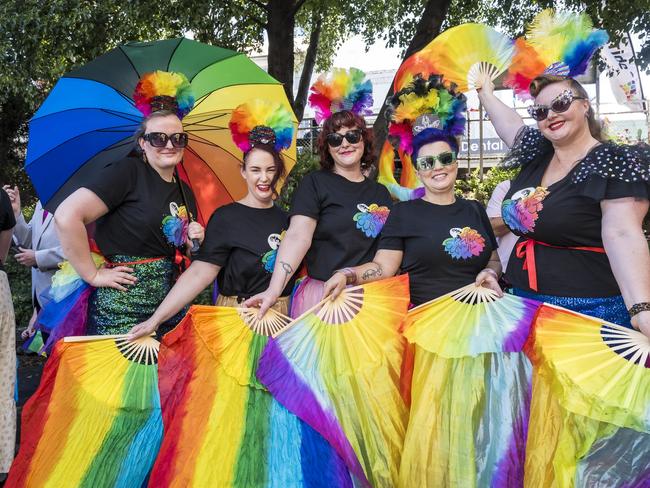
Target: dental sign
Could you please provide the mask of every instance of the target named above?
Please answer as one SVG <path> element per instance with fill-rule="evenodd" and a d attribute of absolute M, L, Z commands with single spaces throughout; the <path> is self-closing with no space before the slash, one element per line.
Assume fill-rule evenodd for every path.
<path fill-rule="evenodd" d="M 635 61 L 634 51 L 628 38 L 623 38 L 621 42 L 618 46 L 608 44 L 602 48 L 601 55 L 604 59 L 610 71 L 610 82 L 612 90 L 618 103 L 626 106 L 633 110 L 643 110 L 643 100 L 641 92 L 641 83 L 639 73 Z"/>

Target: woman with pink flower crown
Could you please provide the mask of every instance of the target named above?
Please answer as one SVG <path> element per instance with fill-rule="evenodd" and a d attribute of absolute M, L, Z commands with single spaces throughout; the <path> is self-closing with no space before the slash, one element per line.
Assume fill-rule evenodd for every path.
<path fill-rule="evenodd" d="M 360 284 L 395 275 L 400 271 L 409 274 L 411 304 L 419 305 L 466 285 L 474 281 L 502 294 L 498 283 L 501 267 L 496 250 L 497 244 L 486 212 L 478 202 L 455 197 L 454 187 L 458 171 L 457 156 L 459 144 L 457 139 L 464 133 L 466 103 L 463 95 L 444 85 L 441 75 L 431 75 L 427 80 L 418 73 L 412 83 L 394 95 L 391 101 L 391 125 L 406 129 L 390 131 L 399 135 L 401 147 L 410 155 L 423 187 L 423 196 L 394 205 L 383 231 L 373 260 L 359 266 L 338 270 L 325 284 L 325 294 L 339 295 L 346 285 Z"/>
<path fill-rule="evenodd" d="M 290 315 L 294 318 L 323 299 L 324 282 L 338 269 L 355 266 L 369 261 L 375 252 L 379 234 L 388 216 L 392 200 L 385 187 L 365 176 L 373 166 L 372 141 L 363 116 L 372 105 L 372 87 L 362 71 L 353 68 L 349 70 L 336 69 L 331 73 L 320 77 L 311 89 L 310 103 L 315 110 L 317 123 L 324 122 L 318 140 L 321 169 L 305 176 L 295 191 L 289 216 L 290 224 L 279 248 L 271 281 L 267 290 L 248 299 L 244 306 L 260 306 L 260 318 L 274 304 L 305 258 L 308 276 L 298 286 L 293 295 Z"/>

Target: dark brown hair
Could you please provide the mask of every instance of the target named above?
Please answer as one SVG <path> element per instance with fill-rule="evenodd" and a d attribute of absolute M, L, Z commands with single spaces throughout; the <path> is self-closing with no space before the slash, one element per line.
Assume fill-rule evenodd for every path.
<path fill-rule="evenodd" d="M 244 169 L 246 168 L 246 164 L 249 156 L 254 149 L 266 152 L 273 157 L 274 165 L 276 172 L 270 184 L 272 193 L 275 198 L 279 195 L 276 189 L 276 185 L 279 180 L 285 176 L 286 170 L 284 159 L 282 155 L 273 148 L 273 146 L 260 144 L 254 146 L 248 151 L 244 155 L 242 164 Z"/>
<path fill-rule="evenodd" d="M 581 84 L 574 79 L 570 78 L 553 75 L 540 75 L 531 82 L 529 90 L 530 94 L 536 98 L 544 87 L 557 83 L 564 82 L 568 82 L 571 90 L 580 97 L 583 97 L 589 106 L 587 114 L 587 123 L 592 137 L 600 142 L 604 142 L 607 138 L 603 131 L 603 127 L 600 121 L 595 117 L 595 113 L 589 99 L 589 95 Z"/>
<path fill-rule="evenodd" d="M 342 127 L 351 128 L 355 126 L 361 130 L 364 146 L 364 150 L 360 163 L 362 172 L 370 169 L 374 166 L 373 147 L 371 134 L 366 125 L 365 121 L 362 117 L 347 110 L 343 110 L 332 115 L 325 121 L 317 139 L 317 144 L 320 157 L 320 162 L 321 168 L 330 171 L 334 169 L 335 163 L 330 153 L 327 141 L 327 135 L 331 133 L 336 132 Z"/>

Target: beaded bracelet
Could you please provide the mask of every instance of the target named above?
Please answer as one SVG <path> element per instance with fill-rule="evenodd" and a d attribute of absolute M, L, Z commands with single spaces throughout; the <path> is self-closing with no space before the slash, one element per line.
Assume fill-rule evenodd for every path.
<path fill-rule="evenodd" d="M 351 268 L 347 267 L 345 268 L 339 269 L 334 272 L 335 273 L 342 273 L 346 278 L 346 285 L 350 285 L 355 284 L 357 279 L 356 274 Z"/>
<path fill-rule="evenodd" d="M 629 308 L 628 312 L 631 318 L 632 317 L 633 317 L 641 312 L 646 311 L 650 311 L 650 302 L 642 302 L 635 304 Z"/>

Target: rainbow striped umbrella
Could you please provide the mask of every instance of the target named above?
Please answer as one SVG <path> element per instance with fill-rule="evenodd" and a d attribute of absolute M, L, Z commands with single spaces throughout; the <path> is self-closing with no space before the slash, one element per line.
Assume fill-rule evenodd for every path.
<path fill-rule="evenodd" d="M 291 110 L 282 85 L 243 54 L 183 38 L 145 43 L 130 43 L 118 47 L 62 77 L 31 120 L 29 126 L 29 138 L 25 168 L 46 208 L 53 210 L 68 195 L 83 185 L 97 169 L 128 154 L 133 146 L 133 135 L 142 118 L 131 97 L 140 77 L 146 73 L 156 70 L 183 72 L 190 81 L 196 100 L 194 108 L 183 120 L 185 130 L 191 135 L 180 172 L 193 189 L 199 210 L 198 221 L 206 223 L 214 209 L 244 196 L 247 188 L 238 171 L 242 155 L 231 139 L 228 123 L 232 109 L 253 98 L 261 98 L 281 103 Z M 288 171 L 295 165 L 296 151 L 295 143 L 284 153 Z"/>

